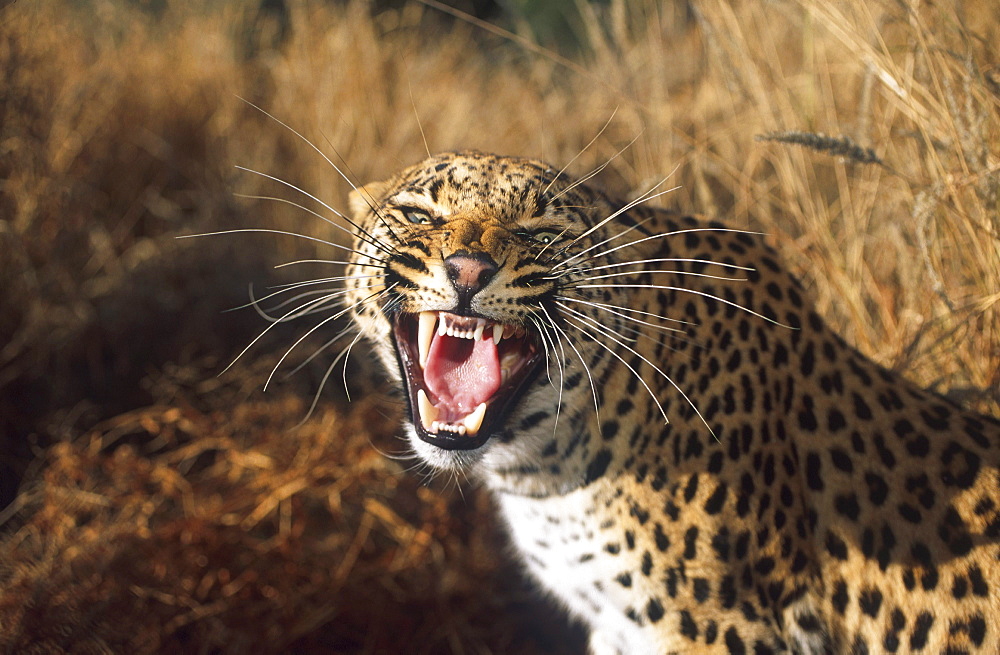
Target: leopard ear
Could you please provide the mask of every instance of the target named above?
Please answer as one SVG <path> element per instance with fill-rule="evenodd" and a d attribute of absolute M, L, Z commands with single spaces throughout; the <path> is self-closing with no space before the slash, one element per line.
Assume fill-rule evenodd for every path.
<path fill-rule="evenodd" d="M 362 218 L 370 212 L 377 206 L 382 195 L 388 190 L 389 184 L 385 182 L 373 182 L 363 186 L 357 187 L 349 193 L 349 205 L 353 214 L 357 218 Z"/>

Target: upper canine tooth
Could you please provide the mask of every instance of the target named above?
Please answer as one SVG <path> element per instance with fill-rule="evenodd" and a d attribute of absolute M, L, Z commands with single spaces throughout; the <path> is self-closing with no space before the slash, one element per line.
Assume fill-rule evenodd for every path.
<path fill-rule="evenodd" d="M 485 402 L 479 405 L 476 409 L 462 420 L 462 424 L 466 429 L 468 435 L 473 436 L 477 434 L 482 424 L 487 406 Z"/>
<path fill-rule="evenodd" d="M 437 429 L 433 427 L 440 412 L 440 410 L 431 403 L 423 389 L 419 389 L 417 394 L 418 406 L 418 411 L 421 423 L 425 430 L 434 431 Z"/>
<path fill-rule="evenodd" d="M 419 313 L 418 336 L 418 346 L 419 362 L 422 369 L 426 366 L 430 346 L 433 338 L 435 322 L 437 321 L 437 316 L 435 312 L 424 311 Z"/>
<path fill-rule="evenodd" d="M 493 339 L 495 344 L 499 343 L 503 337 L 504 330 L 504 326 L 499 323 L 494 323 L 492 327 Z"/>

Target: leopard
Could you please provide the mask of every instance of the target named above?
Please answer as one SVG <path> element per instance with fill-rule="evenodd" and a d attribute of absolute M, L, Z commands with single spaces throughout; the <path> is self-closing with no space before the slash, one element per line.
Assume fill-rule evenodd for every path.
<path fill-rule="evenodd" d="M 828 327 L 803 284 L 784 266 L 766 236 L 654 205 L 653 191 L 625 201 L 542 161 L 470 151 L 444 152 L 349 193 L 353 243 L 345 291 L 351 320 L 405 400 L 405 441 L 428 470 L 464 476 L 489 490 L 517 557 L 539 587 L 588 629 L 591 654 L 743 653 L 1000 653 L 1000 424 L 875 363 Z"/>

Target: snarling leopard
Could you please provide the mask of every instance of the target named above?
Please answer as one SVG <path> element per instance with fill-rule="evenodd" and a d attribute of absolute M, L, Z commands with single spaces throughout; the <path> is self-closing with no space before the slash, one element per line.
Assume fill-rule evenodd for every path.
<path fill-rule="evenodd" d="M 516 548 L 533 577 L 591 630 L 592 653 L 999 653 L 1000 637 L 1000 423 L 925 391 L 870 361 L 831 331 L 809 303 L 808 295 L 759 236 L 640 203 L 623 203 L 538 161 L 465 152 L 441 154 L 354 192 L 351 202 L 357 231 L 347 295 L 355 323 L 398 384 L 409 405 L 408 440 L 416 456 L 435 469 L 463 472 L 492 490 Z"/>

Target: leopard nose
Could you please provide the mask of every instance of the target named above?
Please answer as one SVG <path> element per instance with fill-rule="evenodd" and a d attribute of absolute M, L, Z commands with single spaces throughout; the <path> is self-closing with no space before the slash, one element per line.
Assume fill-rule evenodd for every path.
<path fill-rule="evenodd" d="M 498 266 L 490 256 L 484 253 L 460 251 L 447 257 L 444 261 L 445 268 L 448 276 L 459 295 L 459 305 L 467 308 L 472 297 L 477 293 L 494 277 L 498 270 Z"/>

